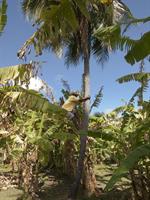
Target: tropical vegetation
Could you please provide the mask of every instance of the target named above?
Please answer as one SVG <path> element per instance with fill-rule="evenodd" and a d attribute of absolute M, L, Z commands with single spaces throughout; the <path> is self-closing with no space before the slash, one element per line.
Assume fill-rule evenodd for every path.
<path fill-rule="evenodd" d="M 144 71 L 144 59 L 146 60 L 150 54 L 150 36 L 149 32 L 144 33 L 139 40 L 135 40 L 125 35 L 128 27 L 138 23 L 148 23 L 150 20 L 150 16 L 143 19 L 136 19 L 126 5 L 118 0 L 72 0 L 50 1 L 22 0 L 22 11 L 34 25 L 37 29 L 34 33 L 24 44 L 20 49 L 17 54 L 20 59 L 26 60 L 32 49 L 34 49 L 37 56 L 43 55 L 45 49 L 56 53 L 57 56 L 64 57 L 66 66 L 77 65 L 81 62 L 83 63 L 82 85 L 78 92 L 81 99 L 90 96 L 90 82 L 91 56 L 95 57 L 99 64 L 104 65 L 109 58 L 109 53 L 118 49 L 126 51 L 125 60 L 132 65 L 140 61 L 139 71 L 136 73 L 128 74 L 122 77 L 118 77 L 117 82 L 122 83 L 133 81 L 139 82 L 139 88 L 131 95 L 131 99 L 127 103 L 107 114 L 103 113 L 93 113 L 91 109 L 98 107 L 103 98 L 103 86 L 99 88 L 94 100 L 91 104 L 89 100 L 82 103 L 76 106 L 73 118 L 69 118 L 68 112 L 61 107 L 71 94 L 72 88 L 66 80 L 62 80 L 62 96 L 56 101 L 52 90 L 40 76 L 40 62 L 32 62 L 0 68 L 0 166 L 4 171 L 8 170 L 11 177 L 13 177 L 16 185 L 13 186 L 13 181 L 10 181 L 10 186 L 19 188 L 23 192 L 19 199 L 34 200 L 42 199 L 45 194 L 44 199 L 50 199 L 48 192 L 53 185 L 49 185 L 49 189 L 46 188 L 46 184 L 50 179 L 52 175 L 61 179 L 68 180 L 65 196 L 57 199 L 66 199 L 70 200 L 81 199 L 119 199 L 130 200 L 150 200 L 150 137 L 150 101 L 144 98 L 144 94 L 149 86 L 150 73 Z M 7 2 L 4 0 L 0 2 L 0 34 L 2 33 L 7 21 L 6 10 L 7 12 Z M 38 80 L 41 84 L 37 91 L 31 88 L 31 80 Z M 4 181 L 7 173 L 3 172 Z M 0 189 L 5 190 L 2 186 L 0 181 Z"/>

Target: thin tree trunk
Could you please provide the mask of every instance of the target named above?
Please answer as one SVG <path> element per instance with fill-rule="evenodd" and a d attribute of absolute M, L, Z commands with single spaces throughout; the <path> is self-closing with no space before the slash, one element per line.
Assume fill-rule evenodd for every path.
<path fill-rule="evenodd" d="M 24 189 L 24 193 L 23 195 L 24 199 L 28 199 L 29 196 L 31 198 L 29 199 L 35 200 L 39 199 L 37 194 L 38 194 L 39 189 L 38 186 L 38 180 L 37 157 L 37 150 L 34 150 L 36 149 L 29 151 L 31 150 L 27 148 L 27 149 L 22 156 L 20 160 L 18 170 L 19 168 L 19 186 Z"/>
<path fill-rule="evenodd" d="M 141 186 L 140 189 L 141 196 L 142 194 L 142 199 L 145 200 L 149 200 L 149 196 L 145 181 L 144 182 L 144 177 L 143 173 L 142 166 L 139 166 L 138 168 L 138 172 L 141 185 L 140 183 Z"/>
<path fill-rule="evenodd" d="M 85 156 L 87 139 L 87 134 L 89 118 L 90 103 L 89 100 L 83 103 L 83 113 L 82 130 L 84 133 L 84 134 L 80 136 L 80 150 L 78 163 L 76 175 L 74 184 L 73 185 L 70 192 L 69 199 L 73 200 L 76 199 L 80 184 L 82 176 L 84 165 Z M 84 64 L 83 84 L 83 93 L 84 97 L 90 96 L 90 67 L 89 62 L 90 58 L 89 51 L 88 30 L 88 21 L 83 17 L 81 21 L 80 27 L 81 31 L 81 38 L 83 54 Z"/>
<path fill-rule="evenodd" d="M 135 179 L 134 178 L 134 171 L 132 170 L 130 170 L 130 175 L 132 183 L 131 181 L 132 185 L 132 187 L 134 194 L 136 200 L 141 200 L 141 197 L 139 196 L 137 188 Z"/>

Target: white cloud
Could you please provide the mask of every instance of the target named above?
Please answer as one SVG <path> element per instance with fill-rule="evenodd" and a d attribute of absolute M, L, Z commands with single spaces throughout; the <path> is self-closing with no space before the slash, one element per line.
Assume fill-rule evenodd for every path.
<path fill-rule="evenodd" d="M 41 91 L 39 90 L 44 89 L 44 85 L 42 81 L 39 77 L 32 77 L 30 80 L 29 87 L 28 85 L 29 89 L 37 90 L 35 91 Z"/>
<path fill-rule="evenodd" d="M 48 94 L 50 90 L 52 92 L 53 89 L 49 86 L 48 87 L 47 83 L 38 77 L 31 77 L 30 80 L 28 87 L 28 89 L 30 89 L 40 92 L 41 90 L 44 94 Z M 27 89 L 26 85 L 21 85 L 23 88 Z"/>

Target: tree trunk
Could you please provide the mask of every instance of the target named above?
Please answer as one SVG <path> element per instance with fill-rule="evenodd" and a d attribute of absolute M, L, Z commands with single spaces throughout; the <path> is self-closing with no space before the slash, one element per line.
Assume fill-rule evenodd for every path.
<path fill-rule="evenodd" d="M 64 172 L 69 178 L 73 180 L 75 178 L 76 166 L 77 161 L 76 156 L 76 151 L 74 141 L 70 139 L 66 140 L 66 141 L 64 145 Z"/>
<path fill-rule="evenodd" d="M 91 197 L 93 194 L 98 195 L 99 195 L 99 193 L 96 189 L 97 184 L 95 175 L 94 170 L 94 159 L 90 149 L 90 146 L 89 148 L 87 144 L 86 156 L 85 159 L 84 168 L 82 182 L 83 187 L 85 196 L 87 197 Z"/>
<path fill-rule="evenodd" d="M 76 199 L 80 184 L 83 172 L 85 156 L 87 140 L 87 133 L 89 120 L 90 102 L 89 100 L 83 103 L 83 113 L 82 130 L 84 134 L 80 136 L 80 149 L 78 163 L 76 175 L 74 184 L 73 184 L 70 192 L 69 199 L 72 200 Z M 83 84 L 83 93 L 84 97 L 90 96 L 90 67 L 89 63 L 90 59 L 89 48 L 89 35 L 88 31 L 89 29 L 88 25 L 89 26 L 88 22 L 86 18 L 82 17 L 80 24 L 81 43 L 83 53 L 84 65 Z"/>
<path fill-rule="evenodd" d="M 37 162 L 37 154 L 36 150 L 30 151 L 28 148 L 26 152 L 25 151 L 19 163 L 19 168 L 18 166 L 19 172 L 19 185 L 24 191 L 24 199 L 28 199 L 29 196 L 32 200 L 37 200 L 38 198 L 38 179 Z"/>

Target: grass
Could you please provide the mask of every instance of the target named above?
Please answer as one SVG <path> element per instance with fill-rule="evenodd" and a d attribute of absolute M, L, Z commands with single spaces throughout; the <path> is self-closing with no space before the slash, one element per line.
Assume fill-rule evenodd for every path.
<path fill-rule="evenodd" d="M 24 193 L 20 190 L 15 188 L 8 188 L 10 189 L 0 191 L 0 200 L 17 200 L 17 198 L 18 198 Z"/>
<path fill-rule="evenodd" d="M 8 173 L 12 170 L 11 169 L 10 165 L 4 165 L 0 164 L 0 174 L 4 173 Z"/>

